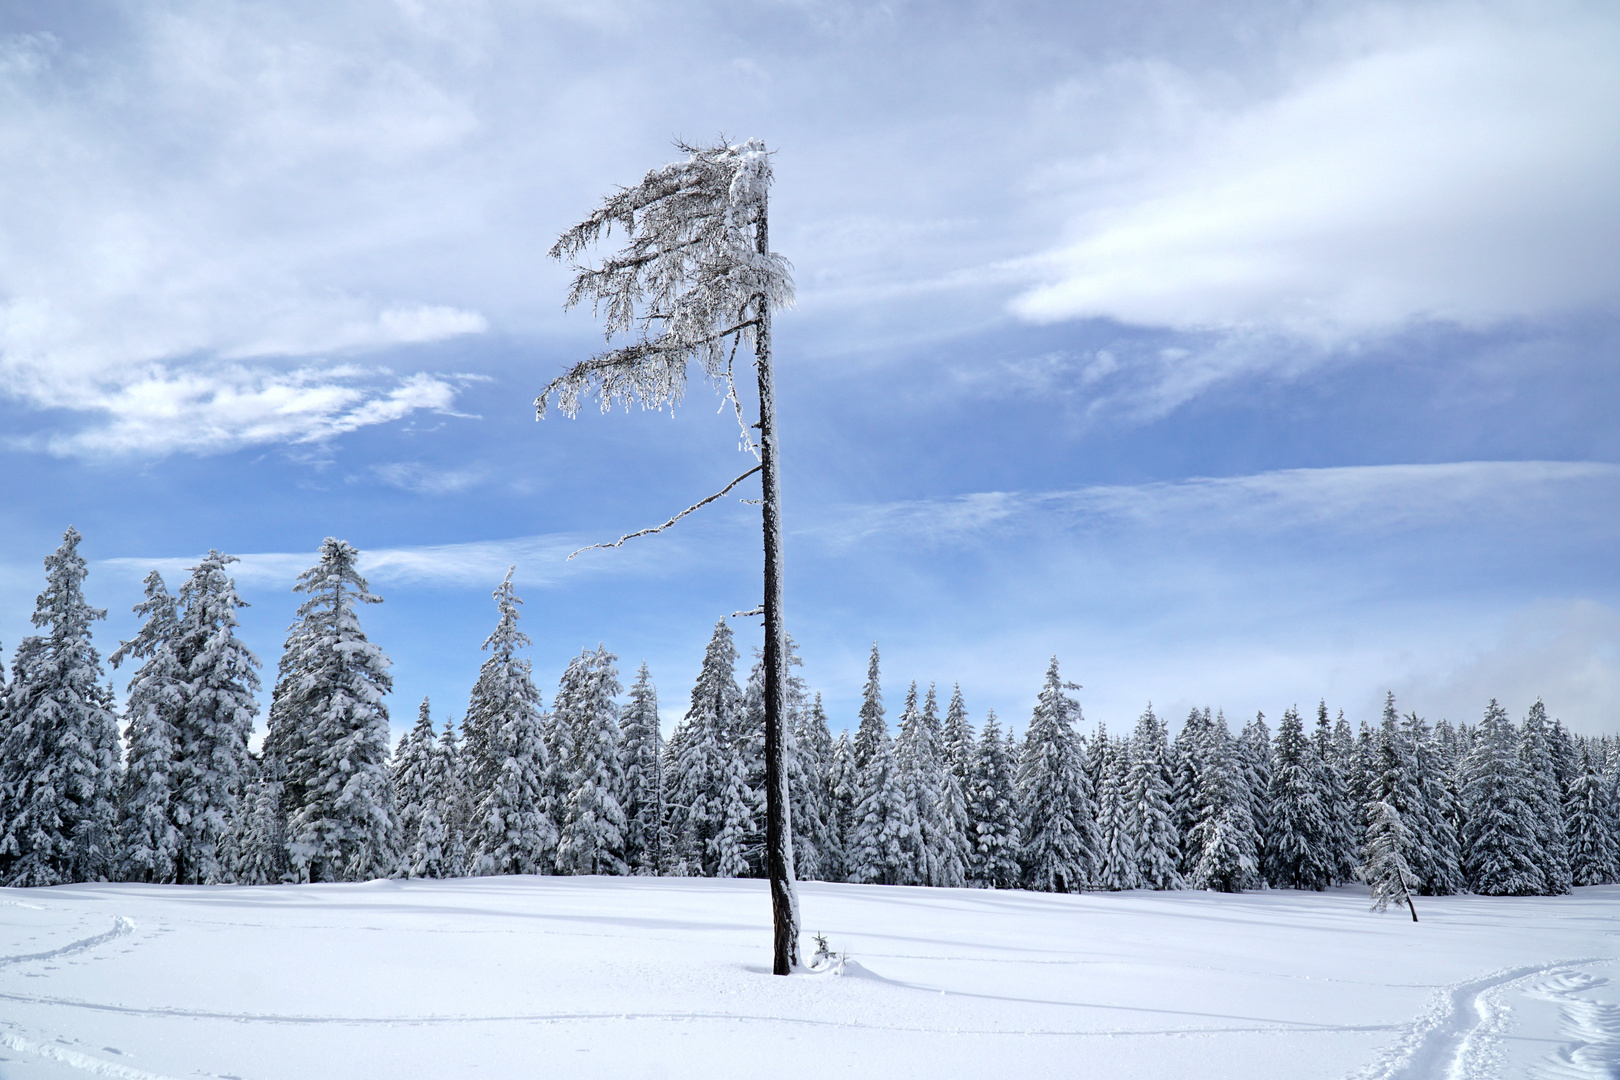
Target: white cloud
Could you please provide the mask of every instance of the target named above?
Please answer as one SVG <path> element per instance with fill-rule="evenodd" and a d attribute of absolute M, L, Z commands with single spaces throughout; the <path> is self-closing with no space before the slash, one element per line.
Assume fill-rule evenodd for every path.
<path fill-rule="evenodd" d="M 484 483 L 488 478 L 488 471 L 481 466 L 465 468 L 441 469 L 415 462 L 393 462 L 372 466 L 372 473 L 385 484 L 407 491 L 429 495 L 446 495 L 468 490 Z"/>
<path fill-rule="evenodd" d="M 1292 530 L 1332 528 L 1363 536 L 1455 523 L 1472 517 L 1496 527 L 1533 520 L 1554 506 L 1578 519 L 1584 509 L 1602 521 L 1620 493 L 1620 465 L 1586 462 L 1508 461 L 1290 469 L 1230 478 L 1203 478 L 1138 485 L 1102 485 L 1067 491 L 974 493 L 955 497 L 852 507 L 822 515 L 823 522 L 803 533 L 835 550 L 847 550 L 868 539 L 885 538 L 944 545 L 975 541 L 1001 530 L 1073 528 L 1085 531 L 1127 529 L 1149 534 L 1193 535 L 1226 532 L 1269 535 Z"/>
<path fill-rule="evenodd" d="M 1223 108 L 1180 79 L 1166 89 L 1161 68 L 1143 67 L 1145 83 L 1159 72 L 1157 92 L 1171 100 L 1162 123 L 1187 135 L 1178 144 L 1158 132 L 1112 149 L 1089 166 L 1083 197 L 1096 201 L 1070 223 L 1072 241 L 1025 265 L 1044 280 L 1015 299 L 1016 313 L 1038 321 L 1101 316 L 1133 324 L 1185 329 L 1238 328 L 1331 343 L 1434 319 L 1475 328 L 1597 307 L 1613 310 L 1620 299 L 1620 200 L 1620 12 L 1608 3 L 1459 4 L 1413 9 L 1374 7 L 1322 27 L 1282 58 L 1287 85 L 1258 103 Z"/>

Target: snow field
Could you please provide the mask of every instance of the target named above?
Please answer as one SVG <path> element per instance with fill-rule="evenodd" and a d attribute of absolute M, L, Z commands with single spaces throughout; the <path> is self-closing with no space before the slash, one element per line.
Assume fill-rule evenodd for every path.
<path fill-rule="evenodd" d="M 1564 897 L 1419 899 L 1419 925 L 1402 913 L 1368 914 L 1365 889 L 1326 892 L 1049 894 L 801 883 L 804 926 L 850 957 L 842 974 L 768 975 L 768 898 L 763 881 L 729 879 L 506 877 L 248 888 L 101 884 L 0 891 L 0 1078 L 396 1078 L 841 1076 L 998 1077 L 1481 1078 L 1517 1075 L 1595 1080 L 1620 1073 L 1620 886 L 1589 886 Z"/>

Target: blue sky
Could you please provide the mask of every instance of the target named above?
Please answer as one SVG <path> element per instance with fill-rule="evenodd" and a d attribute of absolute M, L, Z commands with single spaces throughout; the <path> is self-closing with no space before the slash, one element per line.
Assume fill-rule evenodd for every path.
<path fill-rule="evenodd" d="M 1428 718 L 1475 719 L 1494 695 L 1519 716 L 1537 696 L 1577 731 L 1620 731 L 1620 259 L 1620 16 L 1609 3 L 1395 4 L 549 4 L 400 0 L 348 4 L 12 3 L 0 19 L 0 477 L 0 636 L 10 656 L 42 581 L 41 561 L 70 522 L 84 533 L 106 649 L 131 632 L 141 576 L 158 565 L 173 584 L 211 546 L 243 556 L 244 634 L 272 672 L 296 600 L 289 586 L 327 534 L 359 546 L 385 604 L 365 612 L 367 630 L 395 659 L 397 731 L 428 693 L 439 716 L 461 709 L 494 614 L 489 592 L 515 562 L 538 679 L 548 692 L 569 655 L 604 642 L 630 671 L 646 658 L 673 722 L 716 619 L 758 601 L 757 510 L 728 500 L 662 536 L 564 562 L 568 550 L 661 520 L 742 471 L 735 426 L 704 387 L 676 411 L 533 421 L 531 399 L 550 377 L 602 343 L 588 311 L 562 312 L 567 273 L 543 253 L 606 192 L 672 157 L 672 138 L 759 137 L 778 150 L 771 236 L 795 267 L 798 306 L 777 318 L 789 545 L 788 621 L 837 728 L 852 723 L 870 643 L 880 642 L 891 709 L 910 680 L 960 682 L 975 720 L 989 707 L 1021 725 L 1054 652 L 1093 718 L 1123 729 L 1149 701 L 1173 718 L 1206 703 L 1236 718 L 1326 699 L 1353 719 L 1374 717 L 1386 689 Z"/>

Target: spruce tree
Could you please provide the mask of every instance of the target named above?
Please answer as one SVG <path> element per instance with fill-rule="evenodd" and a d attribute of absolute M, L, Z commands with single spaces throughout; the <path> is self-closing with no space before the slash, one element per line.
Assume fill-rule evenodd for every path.
<path fill-rule="evenodd" d="M 1572 883 L 1578 886 L 1605 884 L 1614 881 L 1620 868 L 1614 833 L 1615 809 L 1610 788 L 1595 764 L 1590 751 L 1582 751 L 1577 772 L 1564 799 L 1564 817 L 1567 833 Z"/>
<path fill-rule="evenodd" d="M 1307 738 L 1296 706 L 1284 712 L 1275 739 L 1270 796 L 1271 815 L 1265 841 L 1263 864 L 1266 878 L 1274 887 L 1323 890 L 1333 877 L 1331 833 L 1318 792 L 1319 769 L 1315 749 Z"/>
<path fill-rule="evenodd" d="M 1412 868 L 1420 895 L 1453 895 L 1465 887 L 1462 869 L 1460 842 L 1456 830 L 1456 807 L 1451 785 L 1447 777 L 1448 763 L 1438 744 L 1434 731 L 1413 711 L 1402 720 L 1402 735 L 1410 757 L 1423 835 L 1421 847 L 1422 863 Z"/>
<path fill-rule="evenodd" d="M 849 880 L 856 883 L 893 885 L 918 883 L 914 863 L 917 841 L 917 825 L 913 806 L 905 790 L 904 780 L 891 742 L 885 731 L 881 740 L 876 740 L 865 767 L 860 770 L 860 793 L 854 812 L 854 821 L 848 849 Z"/>
<path fill-rule="evenodd" d="M 1175 739 L 1172 749 L 1172 780 L 1170 801 L 1175 831 L 1178 840 L 1177 869 L 1184 880 L 1190 877 L 1197 862 L 1199 852 L 1190 838 L 1200 819 L 1198 794 L 1201 787 L 1208 740 L 1204 734 L 1212 723 L 1210 711 L 1207 707 L 1201 711 L 1194 706 L 1190 711 Z"/>
<path fill-rule="evenodd" d="M 795 873 L 799 879 L 840 880 L 842 852 L 833 821 L 833 793 L 829 777 L 834 746 L 821 697 L 817 692 L 812 705 L 798 710 L 794 732 L 793 775 L 790 779 L 791 815 L 794 831 Z"/>
<path fill-rule="evenodd" d="M 424 696 L 416 724 L 401 740 L 395 754 L 391 771 L 400 849 L 399 873 L 411 877 L 441 878 L 452 876 L 449 793 L 448 784 L 450 769 L 432 720 L 429 700 Z"/>
<path fill-rule="evenodd" d="M 1073 725 L 1080 717 L 1080 705 L 1065 692 L 1074 685 L 1061 681 L 1057 659 L 1053 657 L 1026 734 L 1018 772 L 1019 799 L 1023 813 L 1021 862 L 1026 886 L 1040 891 L 1073 892 L 1086 888 L 1094 879 L 1098 863 L 1095 797 L 1088 784 L 1088 763 Z"/>
<path fill-rule="evenodd" d="M 558 845 L 558 869 L 562 873 L 622 875 L 629 871 L 624 857 L 626 822 L 623 806 L 625 780 L 617 698 L 622 691 L 614 656 L 599 644 L 595 651 L 588 650 L 570 661 L 560 682 L 553 713 L 556 722 L 571 729 L 574 755 L 570 768 L 571 783 Z"/>
<path fill-rule="evenodd" d="M 1572 883 L 1563 810 L 1563 791 L 1559 779 L 1558 738 L 1553 725 L 1549 723 L 1544 705 L 1539 698 L 1531 707 L 1521 731 L 1519 757 L 1526 784 L 1526 794 L 1535 828 L 1536 850 L 1547 892 L 1554 895 L 1567 893 Z"/>
<path fill-rule="evenodd" d="M 498 610 L 498 623 L 481 648 L 490 651 L 471 692 L 463 729 L 467 732 L 461 774 L 471 800 L 476 800 L 467 832 L 469 870 L 476 875 L 546 874 L 552 871 L 558 839 L 553 807 L 547 805 L 554 786 L 546 747 L 540 694 L 533 682 L 531 662 L 517 653 L 532 642 L 518 627 L 521 599 L 514 593 L 512 566 L 493 594 Z"/>
<path fill-rule="evenodd" d="M 1128 747 L 1129 769 L 1126 784 L 1129 825 L 1135 844 L 1138 877 L 1143 887 L 1159 890 L 1179 889 L 1183 883 L 1177 865 L 1179 846 L 1170 798 L 1173 779 L 1166 731 L 1150 704 L 1139 719 Z"/>
<path fill-rule="evenodd" d="M 1017 800 L 1014 758 L 1003 741 L 995 713 L 991 709 L 986 715 L 983 728 L 973 756 L 966 799 L 971 841 L 969 852 L 969 878 L 972 884 L 983 887 L 1007 889 L 1017 887 L 1020 879 L 1021 828 Z"/>
<path fill-rule="evenodd" d="M 909 690 L 896 751 L 903 792 L 911 804 L 916 824 L 911 850 L 912 872 L 917 884 L 948 887 L 961 886 L 965 878 L 962 842 L 965 827 L 961 819 L 961 798 L 945 768 L 940 747 L 942 736 L 934 687 L 930 685 L 923 705 L 919 710 L 915 682 Z"/>
<path fill-rule="evenodd" d="M 357 569 L 358 551 L 344 541 L 329 537 L 322 543 L 317 564 L 301 574 L 294 590 L 309 597 L 298 609 L 298 621 L 289 631 L 288 648 L 298 655 L 283 658 L 283 708 L 274 711 L 266 748 L 275 750 L 283 780 L 290 859 L 300 880 L 313 881 L 362 880 L 391 875 L 395 863 L 392 787 L 388 772 L 390 742 L 385 694 L 391 689 L 390 662 L 380 648 L 368 641 L 359 623 L 356 605 L 381 603 Z"/>
<path fill-rule="evenodd" d="M 175 654 L 186 672 L 185 706 L 177 726 L 177 764 L 172 798 L 180 834 L 176 880 L 185 883 L 216 883 L 232 877 L 223 850 L 231 835 L 252 770 L 248 745 L 258 710 L 259 660 L 236 636 L 236 609 L 247 606 L 237 595 L 226 567 L 237 559 L 211 550 L 179 590 L 180 614 L 175 636 Z"/>
<path fill-rule="evenodd" d="M 1257 712 L 1255 718 L 1246 724 L 1239 735 L 1236 747 L 1241 765 L 1254 829 L 1254 846 L 1256 870 L 1249 882 L 1249 886 L 1262 886 L 1265 882 L 1261 860 L 1264 838 L 1269 826 L 1270 813 L 1271 753 L 1271 733 L 1265 721 L 1263 712 Z"/>
<path fill-rule="evenodd" d="M 1129 753 L 1123 741 L 1107 739 L 1099 724 L 1098 753 L 1100 764 L 1096 799 L 1100 848 L 1096 884 L 1102 889 L 1117 891 L 1142 887 L 1143 883 L 1138 867 L 1138 845 L 1129 798 Z"/>
<path fill-rule="evenodd" d="M 172 802 L 176 776 L 179 730 L 185 707 L 186 676 L 174 652 L 178 625 L 178 609 L 160 574 L 154 570 L 145 578 L 145 600 L 133 609 L 145 619 L 137 637 L 123 644 L 108 657 L 114 668 L 130 657 L 144 661 L 131 678 L 128 688 L 126 740 L 128 754 L 119 809 L 119 876 L 121 880 L 152 883 L 172 883 L 176 880 L 180 835 Z"/>
<path fill-rule="evenodd" d="M 1258 867 L 1256 831 L 1250 809 L 1249 784 L 1237 742 L 1230 734 L 1224 716 L 1218 713 L 1214 721 L 1202 726 L 1197 752 L 1200 759 L 1199 786 L 1192 799 L 1196 823 L 1187 836 L 1189 848 L 1195 854 L 1189 878 L 1191 887 L 1223 892 L 1240 892 L 1256 880 Z"/>
<path fill-rule="evenodd" d="M 1536 854 L 1536 828 L 1519 753 L 1517 733 L 1503 708 L 1492 698 L 1463 767 L 1463 798 L 1466 810 L 1463 837 L 1464 866 L 1471 891 L 1486 895 L 1537 895 L 1547 892 L 1547 883 Z"/>
<path fill-rule="evenodd" d="M 32 624 L 48 633 L 24 637 L 17 650 L 6 698 L 4 731 L 0 731 L 0 885 L 36 886 L 105 879 L 115 868 L 116 815 L 120 744 L 110 688 L 101 682 L 101 657 L 91 643 L 91 625 L 107 613 L 89 606 L 82 590 L 88 567 L 78 551 L 81 535 L 70 526 L 57 550 L 45 559 L 46 587 L 37 599 Z"/>
<path fill-rule="evenodd" d="M 730 877 L 744 876 L 749 870 L 748 842 L 754 819 L 754 802 L 735 743 L 742 703 L 734 672 L 738 656 L 730 626 L 721 618 L 711 638 L 692 695 L 690 708 L 670 747 L 676 755 L 669 768 L 669 801 L 676 874 Z"/>
<path fill-rule="evenodd" d="M 857 770 L 864 771 L 879 744 L 887 741 L 889 737 L 882 699 L 880 680 L 880 660 L 878 646 L 874 641 L 869 660 L 868 677 L 863 690 L 862 704 L 859 712 L 860 722 L 852 744 L 853 758 Z"/>
<path fill-rule="evenodd" d="M 830 800 L 828 825 L 840 856 L 835 880 L 849 880 L 850 866 L 850 846 L 853 835 L 856 806 L 859 800 L 859 772 L 854 761 L 853 744 L 847 729 L 840 733 L 834 744 L 828 772 L 828 788 Z"/>
<path fill-rule="evenodd" d="M 1329 868 L 1328 883 L 1335 885 L 1350 881 L 1358 861 L 1358 839 L 1338 733 L 1329 718 L 1325 700 L 1320 700 L 1318 706 L 1316 731 L 1314 737 L 1316 782 L 1326 826 L 1322 859 Z M 1344 723 L 1341 712 L 1340 723 Z"/>
<path fill-rule="evenodd" d="M 643 661 L 629 692 L 629 702 L 624 711 L 622 721 L 624 768 L 625 859 L 631 874 L 658 875 L 665 857 L 662 849 L 664 808 L 663 769 L 663 741 L 660 727 L 656 686 L 652 684 L 647 664 Z"/>
<path fill-rule="evenodd" d="M 1413 847 L 1413 841 L 1407 834 L 1399 810 L 1387 801 L 1375 800 L 1366 805 L 1366 829 L 1362 861 L 1356 875 L 1370 887 L 1374 911 L 1384 911 L 1392 901 L 1407 904 L 1414 922 L 1419 921 L 1410 895 L 1416 881 L 1403 852 Z"/>

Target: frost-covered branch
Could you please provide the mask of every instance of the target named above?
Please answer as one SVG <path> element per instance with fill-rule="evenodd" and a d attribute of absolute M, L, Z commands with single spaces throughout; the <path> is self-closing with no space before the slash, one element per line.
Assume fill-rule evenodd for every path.
<path fill-rule="evenodd" d="M 615 541 L 595 544 L 576 550 L 568 556 L 570 560 L 579 554 L 590 550 L 619 547 L 630 539 L 665 531 L 686 516 L 706 505 L 724 496 L 745 479 L 761 471 L 762 465 L 756 465 L 736 478 L 719 491 L 684 509 L 662 524 L 627 534 Z"/>
<path fill-rule="evenodd" d="M 698 360 L 711 380 L 731 390 L 731 366 L 737 344 L 759 332 L 761 307 L 781 307 L 793 301 L 788 261 L 754 245 L 755 225 L 764 218 L 771 173 L 769 153 L 757 139 L 735 145 L 679 146 L 688 158 L 649 172 L 640 184 L 609 196 L 593 215 L 561 235 L 549 254 L 568 261 L 576 273 L 564 307 L 590 302 L 610 341 L 618 334 L 634 334 L 635 340 L 586 360 L 551 382 L 535 400 L 538 417 L 553 405 L 569 416 L 576 414 L 585 395 L 597 395 L 603 409 L 635 399 L 647 408 L 676 403 L 684 395 L 688 360 Z M 616 226 L 627 238 L 623 248 L 594 266 L 579 261 L 580 252 L 606 238 Z"/>

